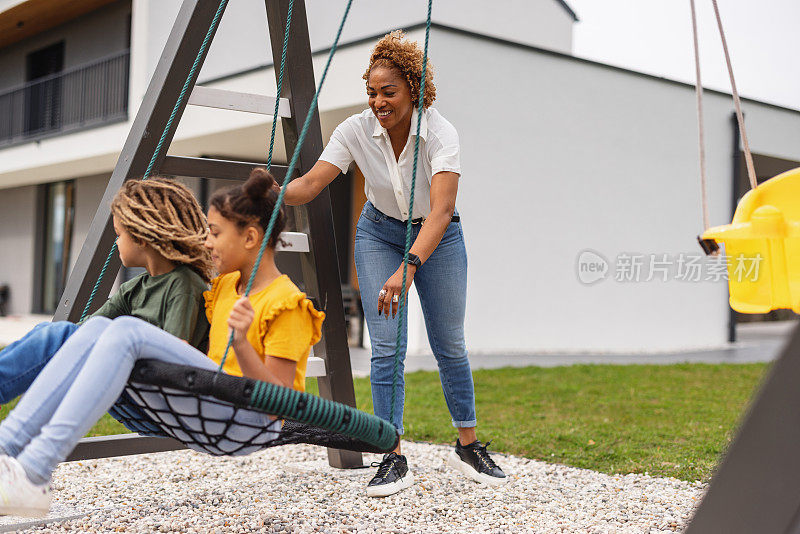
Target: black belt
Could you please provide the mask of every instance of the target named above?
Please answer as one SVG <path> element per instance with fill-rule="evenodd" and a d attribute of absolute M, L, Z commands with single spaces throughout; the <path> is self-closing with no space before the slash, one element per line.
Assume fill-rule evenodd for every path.
<path fill-rule="evenodd" d="M 419 217 L 421 218 L 414 219 L 410 222 L 413 224 L 422 224 L 425 220 L 425 218 Z M 460 222 L 460 216 L 456 214 L 454 214 L 451 218 L 451 223 L 458 222 Z"/>
<path fill-rule="evenodd" d="M 412 224 L 422 224 L 425 220 L 425 218 L 421 217 L 416 219 L 412 219 Z M 451 218 L 451 223 L 460 222 L 460 217 L 458 214 L 454 214 Z M 399 220 L 388 216 L 379 210 L 373 205 L 371 206 L 374 210 L 388 218 L 395 220 Z M 404 223 L 407 221 L 399 221 Z"/>

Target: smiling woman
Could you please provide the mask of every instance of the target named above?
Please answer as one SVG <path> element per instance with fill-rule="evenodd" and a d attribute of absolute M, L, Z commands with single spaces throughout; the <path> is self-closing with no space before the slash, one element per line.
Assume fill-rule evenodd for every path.
<path fill-rule="evenodd" d="M 364 77 L 369 108 L 345 120 L 335 130 L 315 167 L 286 186 L 285 203 L 295 205 L 307 203 L 354 162 L 365 177 L 366 204 L 358 221 L 355 240 L 355 264 L 372 350 L 370 378 L 375 414 L 391 423 L 403 433 L 404 386 L 401 362 L 395 373 L 396 347 L 402 362 L 406 348 L 405 306 L 403 310 L 401 338 L 397 341 L 399 301 L 401 297 L 407 222 L 411 218 L 413 243 L 409 251 L 408 285 L 415 284 L 422 304 L 429 340 L 439 367 L 444 394 L 459 438 L 448 460 L 454 468 L 480 483 L 501 484 L 508 480 L 477 439 L 474 389 L 464 336 L 467 263 L 466 251 L 459 217 L 455 210 L 460 172 L 460 151 L 457 130 L 433 107 L 436 91 L 429 62 L 425 75 L 422 107 L 418 107 L 423 71 L 423 54 L 416 42 L 407 40 L 402 31 L 394 31 L 380 40 L 373 51 Z M 367 489 L 368 496 L 388 496 L 410 486 L 413 480 L 399 445 L 395 451 L 385 456 Z M 414 165 L 421 176 L 415 183 L 413 212 L 409 209 Z M 419 139 L 419 158 L 415 163 L 415 142 Z M 397 389 L 392 386 L 397 373 Z"/>

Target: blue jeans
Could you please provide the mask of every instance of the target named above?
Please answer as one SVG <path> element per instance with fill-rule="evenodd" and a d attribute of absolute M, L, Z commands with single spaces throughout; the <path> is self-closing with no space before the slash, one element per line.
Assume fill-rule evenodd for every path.
<path fill-rule="evenodd" d="M 4 404 L 26 392 L 40 372 L 71 335 L 78 329 L 79 325 L 66 321 L 59 322 L 44 322 L 37 325 L 22 338 L 9 345 L 0 352 L 0 404 Z M 114 406 L 108 410 L 111 415 L 122 422 L 132 431 L 147 434 L 158 434 L 159 429 L 147 420 L 145 416 L 128 402 L 126 407 Z"/>
<path fill-rule="evenodd" d="M 476 426 L 476 418 L 473 381 L 464 338 L 464 324 L 466 303 L 467 261 L 465 245 L 460 223 L 450 223 L 440 243 L 433 253 L 417 271 L 413 282 L 419 295 L 430 345 L 436 358 L 445 399 L 455 428 L 467 428 Z M 374 413 L 388 422 L 391 414 L 395 351 L 399 317 L 388 319 L 377 311 L 378 293 L 388 279 L 402 263 L 406 234 L 406 223 L 386 216 L 367 201 L 357 224 L 355 240 L 355 260 L 362 303 L 372 348 L 371 379 Z M 403 434 L 404 379 L 403 374 L 407 342 L 407 314 L 404 309 L 399 368 L 393 424 Z M 421 225 L 413 225 L 412 244 L 420 231 Z"/>
<path fill-rule="evenodd" d="M 70 336 L 78 329 L 78 325 L 65 321 L 59 322 L 46 322 L 38 324 L 22 338 L 9 345 L 0 352 L 0 404 L 7 403 L 25 392 L 33 382 L 42 369 Z"/>
<path fill-rule="evenodd" d="M 89 320 L 69 338 L 41 372 L 17 406 L 0 425 L 0 448 L 7 454 L 17 458 L 32 481 L 41 484 L 47 482 L 58 463 L 64 460 L 80 439 L 117 399 L 124 389 L 135 362 L 139 359 L 154 359 L 216 371 L 217 365 L 205 355 L 181 340 L 143 321 L 130 317 L 121 317 L 114 320 L 98 317 Z M 273 419 L 264 413 L 253 411 L 239 411 L 233 425 L 220 425 L 219 434 L 240 441 L 245 441 L 252 428 L 238 426 L 235 421 L 265 427 L 273 424 Z M 175 397 L 170 399 L 170 405 L 174 412 L 187 415 L 180 418 L 196 428 L 202 427 L 195 415 L 198 402 L 193 398 Z M 230 418 L 234 409 L 223 405 L 199 402 L 202 416 L 217 419 Z M 167 406 L 161 397 L 153 394 L 152 405 L 160 401 L 162 405 L 153 407 L 160 409 Z M 223 439 L 217 445 L 223 453 L 227 442 Z M 213 434 L 215 430 L 205 429 L 207 434 Z M 241 454 L 253 451 L 244 449 Z"/>

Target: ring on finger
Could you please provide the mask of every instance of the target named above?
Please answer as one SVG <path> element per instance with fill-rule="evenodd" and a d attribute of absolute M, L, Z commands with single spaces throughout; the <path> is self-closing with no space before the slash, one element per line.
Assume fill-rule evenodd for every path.
<path fill-rule="evenodd" d="M 384 289 L 381 289 L 379 293 L 379 298 L 383 298 L 387 293 L 388 292 Z"/>
<path fill-rule="evenodd" d="M 392 299 L 392 302 L 397 303 L 399 302 L 399 295 L 395 294 Z"/>

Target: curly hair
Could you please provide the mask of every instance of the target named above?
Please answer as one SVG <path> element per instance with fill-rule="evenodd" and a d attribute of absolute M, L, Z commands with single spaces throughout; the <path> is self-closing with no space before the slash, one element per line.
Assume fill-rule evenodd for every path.
<path fill-rule="evenodd" d="M 155 177 L 145 180 L 128 180 L 112 201 L 111 210 L 117 221 L 131 236 L 137 243 L 149 245 L 168 260 L 187 265 L 199 274 L 207 283 L 214 274 L 214 269 L 209 251 L 204 246 L 207 230 L 207 220 L 202 209 L 190 190 L 184 185 L 174 180 L 160 177 Z"/>
<path fill-rule="evenodd" d="M 376 45 L 370 57 L 369 65 L 363 76 L 364 80 L 368 81 L 371 70 L 376 67 L 387 67 L 395 70 L 406 79 L 409 85 L 413 103 L 415 107 L 419 101 L 423 59 L 423 52 L 415 41 L 408 40 L 403 30 L 395 30 L 383 37 Z M 423 103 L 423 108 L 427 108 L 436 100 L 436 89 L 433 79 L 433 70 L 430 59 L 427 60 L 425 82 L 425 91 Z"/>

